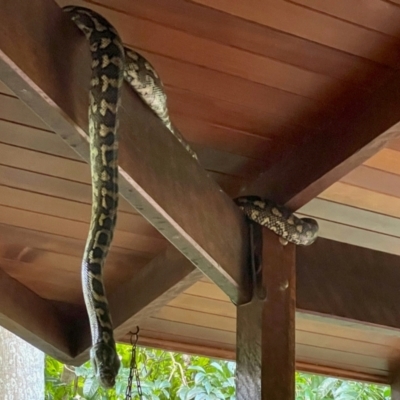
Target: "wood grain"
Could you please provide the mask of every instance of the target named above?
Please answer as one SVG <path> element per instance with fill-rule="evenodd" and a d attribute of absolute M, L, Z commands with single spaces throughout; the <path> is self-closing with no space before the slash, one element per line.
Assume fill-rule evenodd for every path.
<path fill-rule="evenodd" d="M 38 231 L 33 229 L 21 228 L 12 225 L 0 224 L 0 240 L 3 245 L 12 247 L 14 249 L 18 249 L 14 254 L 18 255 L 25 247 L 33 251 L 40 251 L 72 256 L 77 257 L 81 257 L 84 249 L 84 242 L 81 240 Z M 134 260 L 137 256 L 131 249 L 127 250 L 122 248 L 113 247 L 110 251 L 109 260 L 112 264 L 121 265 L 127 265 Z M 143 260 L 149 259 L 143 256 Z"/>
<path fill-rule="evenodd" d="M 168 135 L 128 92 L 124 92 L 126 130 L 122 138 L 126 171 L 137 170 L 145 177 L 134 176 L 136 194 L 126 193 L 136 206 L 144 207 L 137 194 L 152 202 L 156 213 L 145 211 L 159 228 L 166 229 L 159 215 L 173 224 L 166 227 L 170 238 L 178 235 L 177 246 L 195 262 L 200 254 L 191 251 L 199 244 L 207 249 L 201 255 L 237 290 L 247 252 L 237 249 L 247 240 L 243 223 L 226 196 L 219 204 L 219 186 L 207 183 L 210 177 L 232 196 L 251 183 L 262 172 L 268 173 L 254 194 L 268 194 L 297 208 L 361 162 L 365 164 L 322 193 L 319 199 L 309 204 L 300 212 L 321 218 L 321 236 L 395 254 L 399 250 L 400 168 L 395 144 L 367 161 L 396 130 L 367 145 L 398 120 L 398 79 L 393 75 L 399 64 L 399 44 L 394 4 L 363 0 L 363 5 L 377 7 L 377 12 L 354 13 L 349 5 L 335 4 L 329 0 L 320 6 L 313 0 L 294 0 L 298 3 L 269 1 L 262 5 L 202 0 L 194 1 L 164 0 L 162 8 L 157 0 L 118 1 L 102 0 L 85 4 L 104 11 L 122 32 L 126 43 L 138 47 L 155 64 L 165 82 L 173 119 L 198 152 L 206 172 L 191 163 L 170 139 L 159 139 Z M 1 70 L 14 92 L 0 84 L 0 267 L 44 298 L 82 305 L 78 285 L 79 261 L 87 228 L 90 199 L 89 168 L 71 147 L 77 146 L 84 154 L 87 94 L 84 90 L 89 64 L 83 40 L 52 5 L 47 15 L 39 0 L 30 3 L 2 0 L 5 15 L 14 15 L 16 6 L 20 13 L 7 31 L 10 21 L 1 20 L 4 40 L 12 35 L 20 54 L 8 53 L 29 83 L 23 84 L 7 71 Z M 369 250 L 348 248 L 324 240 L 314 255 L 307 255 L 301 266 L 298 300 L 307 305 L 307 315 L 332 316 L 332 321 L 306 319 L 299 308 L 297 315 L 297 361 L 323 371 L 341 370 L 354 377 L 358 374 L 385 380 L 399 354 L 394 288 L 396 258 Z M 235 307 L 217 286 L 200 281 L 143 324 L 143 331 L 152 342 L 167 340 L 164 345 L 208 351 L 214 355 L 233 354 L 235 343 Z M 112 296 L 126 299 L 117 288 L 126 280 L 126 294 L 138 284 L 136 272 L 165 247 L 165 240 L 123 199 L 116 242 L 111 252 L 105 280 Z M 79 124 L 81 136 L 69 147 L 60 139 L 76 132 L 72 124 Z M 157 149 L 141 164 L 133 160 L 156 144 Z M 159 295 L 153 287 L 138 286 L 150 297 Z M 372 280 L 392 289 L 387 294 L 372 286 Z M 36 110 L 43 121 L 17 98 L 15 93 Z M 159 192 L 151 192 L 162 180 L 168 186 Z M 338 284 L 334 270 L 349 278 Z M 121 331 L 127 332 L 136 323 L 133 317 Z M 346 318 L 359 321 L 357 326 L 348 327 Z M 392 17 L 382 24 L 388 9 L 393 9 Z M 372 269 L 382 265 L 386 278 Z M 59 117 L 59 107 L 67 113 L 67 121 Z M 5 41 L 0 45 L 3 54 L 10 49 Z M 210 216 L 203 210 L 216 202 Z M 370 330 L 372 322 L 382 330 Z M 178 204 L 168 209 L 171 198 Z M 139 142 L 140 151 L 130 152 Z M 65 88 L 66 75 L 72 84 Z M 204 192 L 203 183 L 214 197 Z M 182 219 L 173 217 L 184 210 Z M 134 106 L 139 119 L 131 115 Z M 324 253 L 335 255 L 328 261 Z M 174 285 L 158 277 L 158 282 Z M 34 94 L 39 87 L 43 97 Z M 53 48 L 63 49 L 63 56 Z M 183 208 L 189 198 L 190 208 Z M 67 313 L 73 319 L 72 307 Z"/>
<path fill-rule="evenodd" d="M 181 352 L 188 354 L 203 355 L 215 358 L 230 359 L 234 360 L 235 356 L 234 350 L 215 347 L 215 343 L 209 342 L 204 342 L 201 344 L 188 343 L 184 341 L 178 341 L 176 336 L 163 333 L 159 333 L 145 330 L 141 330 L 141 336 L 139 343 L 144 346 L 148 346 L 158 348 L 165 350 Z M 391 378 L 389 376 L 380 374 L 372 369 L 364 372 L 348 370 L 338 367 L 327 366 L 315 363 L 311 360 L 308 362 L 296 360 L 296 370 L 314 374 L 318 374 L 337 377 L 346 379 L 384 384 L 388 384 Z M 129 343 L 129 338 L 128 336 L 123 339 L 124 343 Z"/>
<path fill-rule="evenodd" d="M 391 327 L 396 329 L 400 329 L 400 322 L 397 305 L 397 275 L 400 270 L 397 266 L 400 261 L 398 257 L 391 255 L 336 242 L 319 239 L 313 245 L 314 249 L 308 248 L 299 248 L 297 254 L 297 307 L 301 310 L 308 310 L 312 309 L 314 313 L 320 313 L 362 322 L 369 320 L 368 324 Z M 320 254 L 321 258 L 316 258 L 316 253 Z M 365 329 L 369 329 L 366 324 Z"/>
<path fill-rule="evenodd" d="M 207 68 L 216 70 L 239 77 L 245 76 L 248 80 L 259 83 L 310 98 L 317 98 L 324 88 L 329 87 L 331 90 L 341 92 L 341 83 L 329 77 L 311 72 L 303 69 L 249 52 L 244 52 L 234 46 L 225 46 L 217 42 L 187 33 L 180 30 L 172 29 L 145 19 L 138 18 L 134 16 L 116 12 L 108 8 L 100 7 L 92 2 L 89 7 L 98 11 L 117 27 L 119 33 L 126 44 L 140 50 L 144 50 L 160 54 Z M 147 32 L 152 32 L 151 36 Z M 186 49 L 182 52 L 182 47 Z M 230 62 L 235 59 L 235 63 Z"/>
<path fill-rule="evenodd" d="M 32 127 L 45 131 L 49 131 L 50 129 L 46 124 L 25 105 L 21 102 L 18 98 L 6 95 L 0 95 L 1 109 L 0 114 L 0 118 L 7 121 L 12 121 L 25 126 Z"/>
<path fill-rule="evenodd" d="M 248 296 L 248 283 L 243 280 L 241 265 L 247 257 L 247 239 L 244 218 L 231 201 L 207 175 L 168 132 L 159 119 L 130 90 L 122 90 L 122 104 L 120 118 L 120 193 L 180 249 L 201 269 L 227 290 L 237 302 Z M 7 72 L 1 75 L 18 95 L 80 154 L 88 161 L 89 154 L 85 130 L 87 126 L 87 90 L 85 82 L 89 81 L 90 60 L 86 41 L 73 24 L 57 5 L 41 0 L 28 3 L 21 2 L 19 13 L 15 14 L 16 6 L 7 0 L 3 0 L 8 20 L 14 21 L 11 25 L 2 20 L 3 37 L 13 34 L 21 43 L 21 47 L 4 42 L 0 43 L 2 63 Z M 68 88 L 74 95 L 66 95 L 64 86 L 60 84 L 59 73 L 73 74 L 72 85 Z M 219 218 L 232 219 L 231 239 L 226 241 L 226 230 L 218 222 Z M 53 22 L 49 24 L 27 23 L 33 10 L 41 10 L 37 18 Z M 221 246 L 210 243 L 209 236 L 221 237 Z M 201 206 L 202 199 L 206 201 L 209 212 L 206 219 Z M 34 51 L 30 64 L 26 63 L 30 51 Z M 218 218 L 212 217 L 212 207 L 218 214 Z M 160 180 L 171 187 L 159 186 Z M 64 49 L 55 53 L 54 48 Z M 43 51 L 43 58 L 37 54 Z M 224 233 L 216 234 L 222 228 Z M 53 42 L 57 38 L 57 47 Z M 59 105 L 54 109 L 53 104 Z M 130 111 L 136 109 L 135 114 Z"/>
<path fill-rule="evenodd" d="M 85 241 L 89 228 L 89 222 L 82 222 L 65 219 L 48 215 L 44 215 L 10 207 L 0 206 L 0 223 L 28 229 L 34 229 L 38 231 L 82 240 Z M 164 240 L 160 239 L 147 237 L 133 233 L 120 231 L 116 230 L 112 246 L 121 247 L 128 250 L 135 250 L 144 254 L 153 255 L 165 248 L 166 244 Z"/>
<path fill-rule="evenodd" d="M 90 221 L 91 209 L 90 205 L 43 195 L 38 193 L 25 191 L 0 185 L 0 205 L 21 210 L 28 210 L 39 214 L 57 217 L 68 220 L 89 223 Z M 126 213 L 120 211 L 118 215 L 117 229 L 121 231 L 133 233 L 146 237 L 161 239 L 161 235 L 140 216 L 136 214 Z"/>
<path fill-rule="evenodd" d="M 339 182 L 354 186 L 358 188 L 366 189 L 372 192 L 377 192 L 377 194 L 387 194 L 387 202 L 391 203 L 390 197 L 392 197 L 394 202 L 400 195 L 400 190 L 399 185 L 400 179 L 400 175 L 394 174 L 381 169 L 377 169 L 363 165 L 358 167 L 345 176 Z M 383 207 L 381 213 L 385 214 L 386 213 Z"/>
<path fill-rule="evenodd" d="M 65 328 L 62 316 L 57 310 L 44 300 L 21 284 L 8 276 L 5 272 L 0 271 L 0 284 L 1 288 L 0 295 L 1 300 L 0 319 L 1 325 L 13 333 L 32 344 L 44 352 L 65 362 L 69 362 L 70 358 L 68 331 Z"/>
<path fill-rule="evenodd" d="M 45 175 L 23 170 L 18 168 L 14 168 L 0 165 L 0 184 L 7 187 L 45 195 L 51 197 L 69 200 L 80 203 L 90 204 L 91 200 L 91 186 L 88 184 L 61 179 L 55 176 Z M 134 213 L 134 211 L 123 198 L 121 198 L 120 207 L 120 211 L 127 213 Z"/>
<path fill-rule="evenodd" d="M 358 1 L 352 0 L 344 2 L 337 2 L 333 0 L 324 1 L 310 0 L 288 0 L 293 3 L 307 7 L 308 9 L 315 10 L 342 20 L 349 21 L 356 25 L 371 29 L 372 30 L 384 33 L 390 36 L 400 37 L 399 25 L 400 19 L 400 8 L 395 4 L 396 0 L 394 2 L 388 1 L 364 0 Z"/>
<path fill-rule="evenodd" d="M 399 152 L 394 150 L 388 149 L 387 148 L 380 151 L 372 157 L 364 162 L 364 165 L 395 174 L 400 176 L 400 167 Z"/>
<path fill-rule="evenodd" d="M 260 268 L 260 280 L 256 283 L 260 286 L 254 288 L 252 303 L 239 306 L 237 310 L 237 356 L 236 383 L 237 398 L 241 400 L 253 399 L 290 400 L 294 398 L 295 392 L 295 311 L 296 303 L 295 280 L 295 249 L 293 244 L 282 246 L 276 236 L 269 230 L 262 228 L 262 254 L 254 254 L 255 260 L 255 268 Z"/>
<path fill-rule="evenodd" d="M 363 188 L 338 182 L 327 189 L 319 195 L 319 198 L 324 199 L 354 207 L 367 210 L 379 214 L 391 216 L 396 218 L 400 217 L 399 209 L 400 205 L 399 198 L 395 196 L 372 190 L 368 190 Z M 380 185 L 384 191 L 385 189 L 384 182 L 375 181 L 374 187 L 379 187 Z M 388 189 L 389 192 L 395 192 L 396 188 L 392 186 L 392 189 Z"/>
<path fill-rule="evenodd" d="M 384 35 L 378 32 L 348 23 L 337 18 L 333 18 L 328 15 L 315 13 L 315 11 L 292 4 L 286 1 L 277 2 L 270 0 L 260 3 L 255 0 L 233 3 L 228 0 L 190 0 L 193 2 L 207 6 L 250 21 L 312 41 L 383 64 L 395 67 L 399 67 L 399 55 L 391 53 L 400 46 L 398 39 Z"/>
<path fill-rule="evenodd" d="M 394 400 L 399 400 L 400 398 L 400 385 L 398 371 L 394 371 L 396 372 L 393 375 L 391 385 L 391 399 Z"/>
<path fill-rule="evenodd" d="M 230 46 L 235 47 L 273 59 L 297 66 L 303 69 L 344 80 L 354 80 L 370 87 L 372 82 L 368 77 L 372 75 L 385 75 L 383 66 L 338 50 L 318 44 L 315 40 L 306 40 L 263 25 L 246 20 L 240 16 L 236 17 L 217 10 L 190 2 L 183 2 L 179 0 L 165 0 L 161 9 L 157 0 L 139 0 L 134 3 L 124 0 L 105 0 L 80 2 L 90 8 L 95 4 L 110 8 L 126 14 L 153 21 L 185 32 Z M 356 74 L 348 73 L 354 69 L 358 69 Z"/>

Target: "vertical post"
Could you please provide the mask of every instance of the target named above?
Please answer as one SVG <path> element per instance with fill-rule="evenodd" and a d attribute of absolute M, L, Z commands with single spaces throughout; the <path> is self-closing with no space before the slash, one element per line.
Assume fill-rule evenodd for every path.
<path fill-rule="evenodd" d="M 295 400 L 295 394 L 295 258 L 295 246 L 291 244 L 282 245 L 276 235 L 265 228 L 251 225 L 251 234 L 253 250 L 253 267 L 255 271 L 255 277 L 253 297 L 251 302 L 237 307 L 237 400 Z"/>
<path fill-rule="evenodd" d="M 393 376 L 393 380 L 391 386 L 391 399 L 394 400 L 400 400 L 400 371 L 398 368 Z"/>

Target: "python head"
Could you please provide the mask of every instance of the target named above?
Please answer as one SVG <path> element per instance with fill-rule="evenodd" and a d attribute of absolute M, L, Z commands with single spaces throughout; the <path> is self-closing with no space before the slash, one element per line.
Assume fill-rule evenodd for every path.
<path fill-rule="evenodd" d="M 115 347 L 115 345 L 111 346 L 103 342 L 99 342 L 93 346 L 91 350 L 91 361 L 97 378 L 101 386 L 107 389 L 114 387 L 116 378 L 120 367 L 120 361 L 117 353 Z"/>

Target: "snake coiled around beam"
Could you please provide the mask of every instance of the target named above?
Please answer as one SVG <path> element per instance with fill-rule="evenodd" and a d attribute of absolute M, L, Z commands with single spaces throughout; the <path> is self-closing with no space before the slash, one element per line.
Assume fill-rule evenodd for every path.
<path fill-rule="evenodd" d="M 286 208 L 266 199 L 263 199 L 257 196 L 243 196 L 235 199 L 235 203 L 238 205 L 249 219 L 263 226 L 268 228 L 278 235 L 282 239 L 282 243 L 289 242 L 299 245 L 307 246 L 311 244 L 316 240 L 318 233 L 318 223 L 314 219 L 308 218 L 298 218 Z"/>
<path fill-rule="evenodd" d="M 170 120 L 168 112 L 166 95 L 161 81 L 156 71 L 146 59 L 134 50 L 124 48 L 117 32 L 107 20 L 92 10 L 81 7 L 66 7 L 62 10 L 68 13 L 89 42 L 92 59 L 92 75 L 90 85 L 89 127 L 92 187 L 92 213 L 89 231 L 82 262 L 82 288 L 89 318 L 92 339 L 91 360 L 97 377 L 101 385 L 106 388 L 114 386 L 120 365 L 113 334 L 113 327 L 103 280 L 103 267 L 111 244 L 116 223 L 118 200 L 118 144 L 117 137 L 118 119 L 117 114 L 120 101 L 120 94 L 123 78 L 132 87 L 191 155 L 197 160 L 196 154 Z M 318 226 L 313 219 L 299 219 L 283 208 L 269 201 L 253 197 L 241 197 L 235 201 L 249 218 L 260 224 L 269 228 L 286 240 L 298 244 L 307 245 L 312 243 L 316 238 Z"/>

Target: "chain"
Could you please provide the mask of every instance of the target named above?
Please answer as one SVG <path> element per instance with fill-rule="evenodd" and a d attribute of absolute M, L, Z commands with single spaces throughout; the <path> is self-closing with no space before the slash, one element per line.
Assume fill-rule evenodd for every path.
<path fill-rule="evenodd" d="M 126 395 L 125 400 L 132 400 L 132 389 L 133 377 L 135 377 L 138 394 L 140 400 L 143 400 L 143 396 L 140 379 L 136 361 L 136 356 L 137 344 L 139 336 L 139 327 L 138 327 L 135 333 L 130 332 L 131 336 L 130 340 L 132 347 L 131 360 L 129 377 L 128 378 L 128 382 L 126 390 Z"/>

